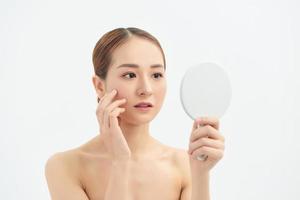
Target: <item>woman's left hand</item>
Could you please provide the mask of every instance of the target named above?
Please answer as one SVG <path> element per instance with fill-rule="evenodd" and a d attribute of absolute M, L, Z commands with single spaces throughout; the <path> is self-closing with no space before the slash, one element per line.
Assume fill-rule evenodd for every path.
<path fill-rule="evenodd" d="M 195 120 L 193 126 L 190 138 L 189 144 L 189 148 L 188 152 L 190 157 L 190 161 L 191 167 L 195 169 L 199 173 L 208 173 L 213 166 L 223 157 L 225 147 L 224 143 L 225 139 L 219 132 L 219 121 L 217 118 L 209 117 L 200 117 Z M 201 160 L 197 160 L 197 156 L 203 155 L 204 154 L 208 156 L 206 160 L 202 161 Z M 197 124 L 200 124 L 199 128 L 197 128 Z"/>

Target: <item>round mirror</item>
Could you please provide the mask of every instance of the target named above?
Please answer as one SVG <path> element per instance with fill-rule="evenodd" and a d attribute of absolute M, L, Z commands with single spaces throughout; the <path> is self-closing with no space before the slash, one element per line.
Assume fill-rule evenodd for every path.
<path fill-rule="evenodd" d="M 231 99 L 231 85 L 227 74 L 224 69 L 217 64 L 212 62 L 205 62 L 200 64 L 190 67 L 186 72 L 183 77 L 181 83 L 180 93 L 181 101 L 183 107 L 188 116 L 194 120 L 199 117 L 203 116 L 221 118 L 229 106 Z M 200 160 L 205 160 L 207 156 L 202 155 L 197 158 Z"/>

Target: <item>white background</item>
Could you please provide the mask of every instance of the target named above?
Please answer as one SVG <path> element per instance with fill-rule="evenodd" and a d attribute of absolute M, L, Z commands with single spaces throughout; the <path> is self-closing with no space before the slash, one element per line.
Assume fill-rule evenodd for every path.
<path fill-rule="evenodd" d="M 193 122 L 184 112 L 180 102 L 179 93 L 180 80 L 188 67 L 203 61 L 216 61 L 226 69 L 231 80 L 233 92 L 231 105 L 221 120 L 221 131 L 226 139 L 225 157 L 211 170 L 211 197 L 216 200 L 265 200 L 300 199 L 300 159 L 299 130 L 300 116 L 299 112 L 300 90 L 299 78 L 300 50 L 300 1 L 234 0 L 182 1 L 43 1 L 1 0 L 0 7 L 0 169 L 0 199 L 50 199 L 44 175 L 44 165 L 49 156 L 56 152 L 66 150 L 81 145 L 96 135 L 98 128 L 95 114 L 96 98 L 91 79 L 93 74 L 92 53 L 95 44 L 104 33 L 115 28 L 132 26 L 144 29 L 158 38 L 166 54 L 168 90 L 164 104 L 159 114 L 151 123 L 151 134 L 164 143 L 175 147 L 187 149 L 189 135 Z"/>

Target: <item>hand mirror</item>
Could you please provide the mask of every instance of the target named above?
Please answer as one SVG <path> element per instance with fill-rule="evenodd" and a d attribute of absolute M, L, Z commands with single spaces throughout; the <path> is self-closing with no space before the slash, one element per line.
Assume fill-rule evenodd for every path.
<path fill-rule="evenodd" d="M 229 106 L 231 99 L 231 85 L 228 77 L 226 72 L 218 64 L 211 62 L 206 62 L 190 67 L 186 72 L 183 77 L 181 82 L 180 95 L 182 105 L 184 109 L 188 116 L 194 120 L 199 117 L 204 116 L 214 117 L 219 118 L 223 115 Z M 206 160 L 207 155 L 196 156 L 198 160 Z"/>

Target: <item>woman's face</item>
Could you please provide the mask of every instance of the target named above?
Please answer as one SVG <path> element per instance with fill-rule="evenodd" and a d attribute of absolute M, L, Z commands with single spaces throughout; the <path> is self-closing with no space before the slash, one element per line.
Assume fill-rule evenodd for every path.
<path fill-rule="evenodd" d="M 115 99 L 120 99 L 125 98 L 127 99 L 126 103 L 119 106 L 126 108 L 125 112 L 120 115 L 121 119 L 135 124 L 146 123 L 152 120 L 159 111 L 163 103 L 166 92 L 166 76 L 164 68 L 164 63 L 163 56 L 159 48 L 153 43 L 151 41 L 133 36 L 128 41 L 117 48 L 113 53 L 112 58 L 112 62 L 108 71 L 105 83 L 106 92 L 109 92 L 116 88 L 118 92 Z M 134 107 L 137 104 L 142 101 L 152 103 L 153 107 L 147 111 L 141 111 Z"/>

